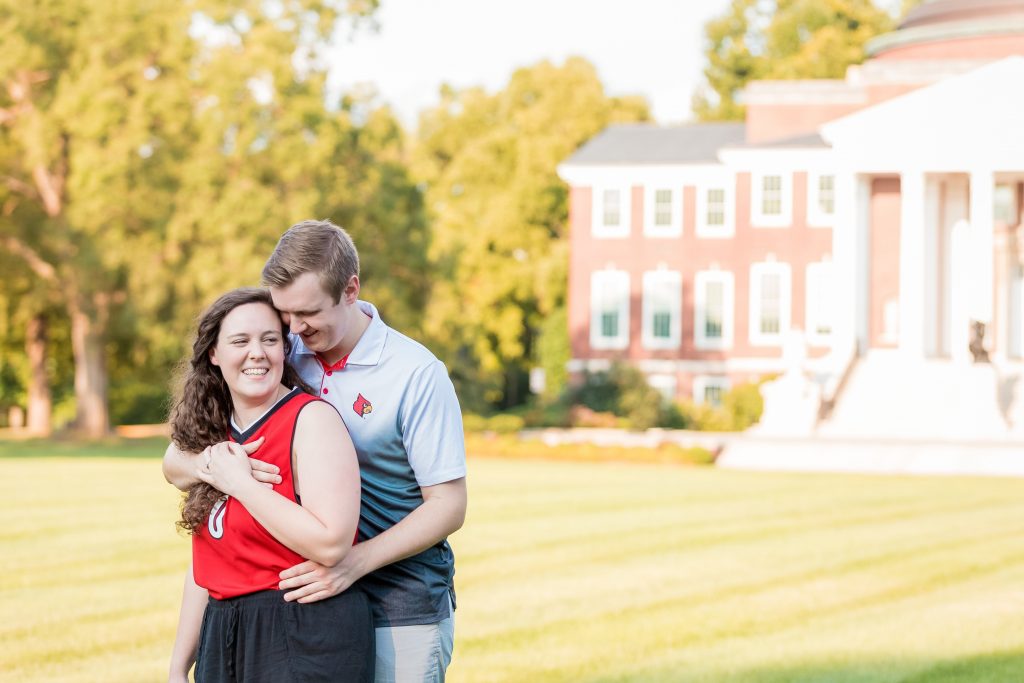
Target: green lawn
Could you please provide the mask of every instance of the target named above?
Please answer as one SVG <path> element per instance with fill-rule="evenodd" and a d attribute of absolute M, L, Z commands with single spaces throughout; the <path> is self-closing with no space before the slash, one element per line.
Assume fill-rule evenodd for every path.
<path fill-rule="evenodd" d="M 1024 482 L 1002 479 L 877 477 L 743 473 L 666 465 L 597 464 L 470 458 L 470 519 L 453 540 L 457 557 L 457 645 L 449 681 L 643 681 L 980 683 L 1024 680 Z M 172 640 L 188 542 L 173 531 L 177 498 L 160 476 L 158 459 L 134 457 L 10 457 L 18 447 L 1 447 L 0 509 L 7 522 L 0 536 L 0 681 L 162 681 Z M 47 456 L 47 449 L 37 443 L 32 453 Z"/>

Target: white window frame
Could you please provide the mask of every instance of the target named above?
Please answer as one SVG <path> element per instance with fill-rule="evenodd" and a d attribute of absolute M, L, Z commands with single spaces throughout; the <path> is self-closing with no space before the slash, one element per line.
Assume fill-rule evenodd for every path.
<path fill-rule="evenodd" d="M 734 180 L 731 176 L 722 178 L 716 182 L 706 182 L 699 184 L 696 188 L 696 235 L 700 238 L 729 238 L 735 236 L 735 217 Z M 708 199 L 707 195 L 709 190 L 723 190 L 724 197 L 723 201 L 724 223 L 720 227 L 707 224 Z"/>
<path fill-rule="evenodd" d="M 807 177 L 807 219 L 809 227 L 831 227 L 835 224 L 836 206 L 836 174 L 829 172 L 808 172 Z M 830 214 L 823 211 L 820 205 L 820 180 L 824 177 L 833 177 L 833 212 Z"/>
<path fill-rule="evenodd" d="M 646 185 L 644 189 L 644 222 L 643 233 L 646 237 L 663 238 L 672 238 L 681 236 L 683 219 L 683 193 L 681 187 L 668 186 L 664 184 Z M 656 225 L 656 196 L 658 191 L 667 191 L 671 193 L 670 203 L 671 217 L 669 225 L 665 226 Z"/>
<path fill-rule="evenodd" d="M 612 269 L 607 269 L 592 272 L 591 277 L 590 304 L 590 344 L 592 349 L 626 349 L 629 344 L 630 277 L 627 271 Z M 605 287 L 619 288 L 618 317 L 618 325 L 617 336 L 607 337 L 602 334 L 601 317 L 603 311 L 601 297 Z"/>
<path fill-rule="evenodd" d="M 660 393 L 667 403 L 675 402 L 678 392 L 678 380 L 676 376 L 671 374 L 651 374 L 647 376 L 647 381 L 649 385 Z"/>
<path fill-rule="evenodd" d="M 751 174 L 751 227 L 768 228 L 790 227 L 792 223 L 792 172 L 772 171 L 770 172 L 755 172 Z M 776 176 L 780 178 L 780 213 L 776 215 L 767 215 L 763 213 L 764 187 L 763 188 L 765 178 Z"/>
<path fill-rule="evenodd" d="M 823 302 L 826 310 L 835 311 L 836 291 L 835 268 L 831 261 L 821 261 L 808 264 L 806 270 L 805 290 L 806 294 L 805 309 L 805 329 L 808 342 L 813 345 L 826 346 L 830 344 L 834 330 L 834 320 L 829 320 L 830 328 L 830 333 L 818 333 L 818 325 L 820 321 L 817 316 Z M 822 278 L 830 279 L 831 283 L 823 282 Z"/>
<path fill-rule="evenodd" d="M 644 348 L 653 350 L 672 349 L 677 349 L 681 346 L 682 288 L 682 277 L 680 271 L 660 270 L 643 272 L 642 281 L 642 332 L 641 341 Z M 653 301 L 654 289 L 664 285 L 670 290 L 670 338 L 658 338 L 654 334 L 653 316 L 654 312 Z"/>
<path fill-rule="evenodd" d="M 720 375 L 698 375 L 693 378 L 693 400 L 695 404 L 700 405 L 704 404 L 705 400 L 705 394 L 708 387 L 715 386 L 719 387 L 723 396 L 731 387 L 728 377 Z"/>
<path fill-rule="evenodd" d="M 631 217 L 632 212 L 631 203 L 632 187 L 624 185 L 592 186 L 592 210 L 591 214 L 592 236 L 599 239 L 622 238 L 628 237 L 630 233 Z M 618 191 L 621 197 L 619 223 L 615 225 L 604 225 L 604 195 L 605 191 Z"/>
<path fill-rule="evenodd" d="M 735 296 L 734 279 L 733 272 L 717 270 L 708 270 L 695 273 L 694 288 L 695 299 L 694 314 L 694 339 L 695 347 L 700 350 L 719 350 L 732 348 L 733 342 Z M 722 334 L 721 338 L 707 338 L 706 333 L 707 285 L 711 282 L 720 282 L 723 286 L 723 301 Z"/>
<path fill-rule="evenodd" d="M 781 347 L 791 328 L 792 287 L 791 268 L 788 263 L 775 262 L 752 263 L 750 270 L 749 327 L 749 340 L 751 345 Z M 779 331 L 775 333 L 762 333 L 759 328 L 762 308 L 761 275 L 776 274 L 780 277 Z"/>

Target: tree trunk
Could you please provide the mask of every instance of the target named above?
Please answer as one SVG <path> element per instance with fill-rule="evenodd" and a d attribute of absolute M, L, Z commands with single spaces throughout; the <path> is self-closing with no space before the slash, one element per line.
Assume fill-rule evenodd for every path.
<path fill-rule="evenodd" d="M 104 336 L 107 315 L 106 304 L 99 300 L 93 317 L 85 310 L 78 298 L 72 295 L 69 304 L 71 323 L 72 348 L 75 368 L 75 389 L 77 413 L 75 427 L 80 434 L 88 438 L 101 438 L 107 435 L 110 429 L 107 394 L 107 374 L 105 361 Z"/>
<path fill-rule="evenodd" d="M 28 321 L 25 344 L 29 367 L 27 418 L 27 430 L 34 435 L 47 436 L 51 435 L 51 414 L 52 402 L 46 367 L 46 354 L 47 336 L 46 321 L 43 315 L 35 315 Z"/>

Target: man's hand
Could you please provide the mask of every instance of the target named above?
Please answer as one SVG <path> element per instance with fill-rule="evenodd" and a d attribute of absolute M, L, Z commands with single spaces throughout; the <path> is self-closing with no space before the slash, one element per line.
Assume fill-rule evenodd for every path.
<path fill-rule="evenodd" d="M 362 567 L 360 545 L 356 544 L 348 551 L 340 563 L 332 567 L 326 567 L 312 561 L 307 561 L 280 572 L 279 590 L 290 590 L 283 598 L 287 601 L 297 601 L 301 603 L 311 603 L 335 596 L 347 589 L 367 573 Z"/>
<path fill-rule="evenodd" d="M 256 480 L 269 486 L 281 483 L 282 480 L 279 467 L 255 458 L 251 457 L 263 444 L 265 439 L 261 436 L 260 438 L 250 443 L 241 445 L 245 452 L 249 456 L 249 461 L 253 476 Z"/>
<path fill-rule="evenodd" d="M 167 481 L 182 491 L 186 491 L 193 485 L 202 481 L 197 471 L 204 466 L 212 452 L 212 446 L 198 454 L 186 453 L 178 450 L 172 442 L 166 450 L 163 463 L 163 472 Z M 252 471 L 252 477 L 258 481 L 268 486 L 281 483 L 278 467 L 255 458 L 250 457 L 249 460 Z M 252 456 L 263 444 L 265 438 L 261 437 L 250 443 L 241 445 L 247 455 Z"/>

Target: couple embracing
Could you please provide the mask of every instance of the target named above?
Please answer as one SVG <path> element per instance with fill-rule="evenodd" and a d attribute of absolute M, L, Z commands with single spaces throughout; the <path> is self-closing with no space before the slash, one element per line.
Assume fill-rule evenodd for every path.
<path fill-rule="evenodd" d="M 291 683 L 319 681 L 443 681 L 454 642 L 454 558 L 446 537 L 462 526 L 467 506 L 465 454 L 459 403 L 444 366 L 423 346 L 386 326 L 373 306 L 361 300 L 357 250 L 346 232 L 328 221 L 305 221 L 286 231 L 262 271 L 265 289 L 247 288 L 224 293 L 200 318 L 193 353 L 171 416 L 172 438 L 163 462 L 166 479 L 187 493 L 179 525 L 193 535 L 192 564 L 187 573 L 169 681 L 184 683 L 194 663 L 196 683 Z"/>

